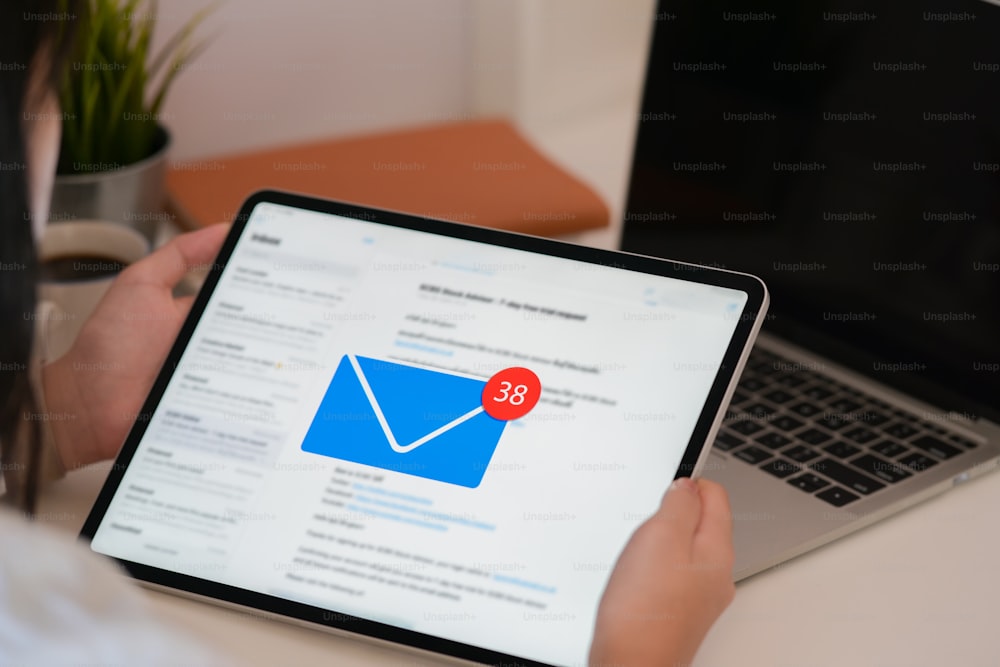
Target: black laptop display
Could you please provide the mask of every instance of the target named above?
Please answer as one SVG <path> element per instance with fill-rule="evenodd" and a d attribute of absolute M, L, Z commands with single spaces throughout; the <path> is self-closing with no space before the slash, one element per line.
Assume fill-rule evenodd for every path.
<path fill-rule="evenodd" d="M 966 416 L 997 418 L 1000 374 L 1000 6 L 976 0 L 949 2 L 734 2 L 665 0 L 658 6 L 623 239 L 623 249 L 763 275 L 774 296 L 766 330 L 802 344 L 886 384 Z"/>

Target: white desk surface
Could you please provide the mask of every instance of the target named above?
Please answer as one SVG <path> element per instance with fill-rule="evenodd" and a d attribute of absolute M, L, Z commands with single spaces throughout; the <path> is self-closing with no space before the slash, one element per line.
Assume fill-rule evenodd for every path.
<path fill-rule="evenodd" d="M 739 584 L 735 601 L 710 633 L 695 661 L 696 667 L 818 667 L 822 666 L 883 667 L 1000 666 L 1000 645 L 997 641 L 1000 601 L 1000 474 L 991 473 L 864 530 Z M 238 664 L 357 665 L 388 666 L 436 664 L 393 649 L 297 627 L 159 593 L 147 593 L 155 612 L 233 657 Z M 610 204 L 613 219 L 620 219 L 632 139 L 627 104 L 547 132 L 530 135 L 554 157 L 589 182 Z M 79 530 L 109 468 L 107 463 L 74 472 L 48 490 L 41 503 L 41 519 L 72 537 Z M 611 248 L 617 237 L 617 228 L 578 235 L 579 241 Z"/>

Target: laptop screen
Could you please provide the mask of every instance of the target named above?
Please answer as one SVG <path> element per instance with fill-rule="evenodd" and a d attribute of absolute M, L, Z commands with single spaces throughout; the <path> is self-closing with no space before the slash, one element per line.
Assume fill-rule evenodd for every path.
<path fill-rule="evenodd" d="M 661 0 L 657 9 L 622 242 L 625 250 L 749 272 L 763 277 L 772 292 L 772 308 L 765 329 L 810 347 L 883 382 L 964 414 L 996 416 L 1000 371 L 1000 6 L 977 0 L 894 2 L 820 2 Z"/>

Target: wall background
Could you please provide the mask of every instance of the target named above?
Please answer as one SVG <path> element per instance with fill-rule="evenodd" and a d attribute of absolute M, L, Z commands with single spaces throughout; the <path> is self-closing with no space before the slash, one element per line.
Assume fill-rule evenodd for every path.
<path fill-rule="evenodd" d="M 212 40 L 207 50 L 179 77 L 164 109 L 163 122 L 174 131 L 173 159 L 184 160 L 316 138 L 340 136 L 433 122 L 499 115 L 511 119 L 544 151 L 595 188 L 611 205 L 613 219 L 620 214 L 655 0 L 319 0 L 231 0 L 221 3 L 200 31 Z M 155 44 L 160 44 L 209 0 L 173 0 L 161 2 Z M 581 238 L 607 246 L 612 236 Z"/>
<path fill-rule="evenodd" d="M 645 50 L 653 0 L 422 0 L 418 4 L 409 0 L 230 0 L 219 5 L 200 31 L 211 38 L 208 50 L 178 79 L 165 110 L 165 121 L 176 129 L 175 156 L 183 158 L 304 139 L 488 114 L 505 115 L 531 128 L 557 123 L 635 95 Z M 156 40 L 159 45 L 188 17 L 208 4 L 208 0 L 173 0 L 160 6 Z"/>
<path fill-rule="evenodd" d="M 476 0 L 476 31 L 471 43 L 477 61 L 495 68 L 482 68 L 470 73 L 472 108 L 477 112 L 506 114 L 527 126 L 543 127 L 573 120 L 583 114 L 596 112 L 632 99 L 639 93 L 655 0 Z"/>
<path fill-rule="evenodd" d="M 201 34 L 211 37 L 210 47 L 179 77 L 164 110 L 164 122 L 174 130 L 173 158 L 185 159 L 288 142 L 448 118 L 469 109 L 467 66 L 472 5 L 462 0 L 423 0 L 418 3 L 405 0 L 228 0 L 203 24 Z M 209 0 L 172 0 L 161 3 L 156 41 L 160 43 Z"/>

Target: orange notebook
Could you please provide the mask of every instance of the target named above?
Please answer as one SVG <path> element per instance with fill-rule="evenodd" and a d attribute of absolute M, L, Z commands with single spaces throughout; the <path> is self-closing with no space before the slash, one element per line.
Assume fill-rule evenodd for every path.
<path fill-rule="evenodd" d="M 452 123 L 343 139 L 328 140 L 227 156 L 174 162 L 166 178 L 172 207 L 183 226 L 192 227 L 232 220 L 246 196 L 259 189 L 280 189 L 449 220 L 533 234 L 550 236 L 608 225 L 609 209 L 594 191 L 537 151 L 508 122 L 490 120 Z"/>

